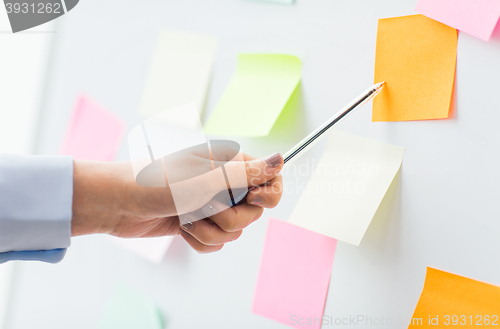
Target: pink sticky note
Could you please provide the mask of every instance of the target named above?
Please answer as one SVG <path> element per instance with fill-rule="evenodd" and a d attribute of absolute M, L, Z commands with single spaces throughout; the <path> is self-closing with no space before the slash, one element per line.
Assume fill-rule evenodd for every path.
<path fill-rule="evenodd" d="M 256 314 L 264 316 L 295 328 L 320 328 L 328 289 L 337 240 L 282 221 L 271 219 L 269 223 L 252 310 Z"/>
<path fill-rule="evenodd" d="M 461 31 L 487 41 L 489 40 L 496 25 L 500 18 L 500 0 L 419 0 L 417 4 L 416 11 L 433 19 L 457 29 Z"/>
<path fill-rule="evenodd" d="M 70 155 L 79 160 L 106 161 L 112 161 L 116 154 L 120 145 L 125 129 L 125 124 L 117 117 L 91 101 L 84 96 L 80 96 L 75 107 L 60 153 L 61 155 Z"/>

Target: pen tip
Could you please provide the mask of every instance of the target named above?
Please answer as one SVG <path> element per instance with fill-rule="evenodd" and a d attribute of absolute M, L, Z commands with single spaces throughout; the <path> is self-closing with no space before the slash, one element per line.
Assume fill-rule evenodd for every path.
<path fill-rule="evenodd" d="M 385 81 L 378 83 L 373 86 L 371 97 L 368 99 L 371 99 L 378 95 L 378 94 L 381 90 L 384 85 L 385 85 Z"/>
<path fill-rule="evenodd" d="M 385 85 L 385 81 L 382 81 L 382 82 L 375 84 L 374 87 L 375 90 L 379 90 Z"/>

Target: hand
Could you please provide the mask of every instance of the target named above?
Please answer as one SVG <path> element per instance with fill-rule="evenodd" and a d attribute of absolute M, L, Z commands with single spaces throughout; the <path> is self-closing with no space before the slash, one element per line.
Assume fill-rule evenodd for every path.
<path fill-rule="evenodd" d="M 258 186 L 247 193 L 246 201 L 229 209 L 223 202 L 213 199 L 217 194 L 227 188 L 225 185 L 208 184 L 203 186 L 202 197 L 192 198 L 193 202 L 189 205 L 190 209 L 184 209 L 178 214 L 170 186 L 164 187 L 144 187 L 136 183 L 130 163 L 107 163 L 80 161 L 74 160 L 74 185 L 72 231 L 73 236 L 98 233 L 104 233 L 125 238 L 154 237 L 181 234 L 191 247 L 202 254 L 220 250 L 225 243 L 236 240 L 242 234 L 242 230 L 262 215 L 264 208 L 273 208 L 278 204 L 282 193 L 282 178 L 279 173 L 283 166 L 283 158 L 277 153 L 265 159 L 259 159 L 243 154 L 243 161 L 228 162 L 225 167 L 228 172 L 241 167 L 246 173 L 245 186 Z M 204 214 L 205 219 L 180 224 L 179 215 L 184 215 L 188 210 Z M 169 171 L 179 166 L 179 172 L 197 171 L 197 161 L 178 162 L 171 165 Z"/>

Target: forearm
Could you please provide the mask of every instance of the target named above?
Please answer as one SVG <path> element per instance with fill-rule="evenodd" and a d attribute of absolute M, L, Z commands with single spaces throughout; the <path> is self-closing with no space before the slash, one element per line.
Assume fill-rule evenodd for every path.
<path fill-rule="evenodd" d="M 82 161 L 74 160 L 74 170 L 73 215 L 71 225 L 71 236 L 77 236 L 91 234 L 109 234 L 117 236 L 127 236 L 132 234 L 125 231 L 124 227 L 130 227 L 124 223 L 140 223 L 144 219 L 144 223 L 138 225 L 147 226 L 146 219 L 164 216 L 175 213 L 175 208 L 170 207 L 173 203 L 166 188 L 151 188 L 143 187 L 136 183 L 129 163 L 110 163 Z"/>
<path fill-rule="evenodd" d="M 74 160 L 74 176 L 73 180 L 74 184 L 71 229 L 72 236 L 76 236 L 100 233 L 112 233 L 114 228 L 121 217 L 126 215 L 127 211 L 126 207 L 122 206 L 124 196 L 127 192 L 127 186 L 118 178 L 123 170 L 119 164 L 111 163 L 80 161 Z"/>

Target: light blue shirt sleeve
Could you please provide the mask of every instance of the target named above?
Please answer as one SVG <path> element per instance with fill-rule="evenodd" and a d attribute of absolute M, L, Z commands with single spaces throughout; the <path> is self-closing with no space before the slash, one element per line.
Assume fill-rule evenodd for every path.
<path fill-rule="evenodd" d="M 68 156 L 31 156 L 0 154 L 0 263 L 11 260 L 38 260 L 54 263 L 62 260 L 67 248 L 70 246 L 73 190 L 73 159 Z"/>

